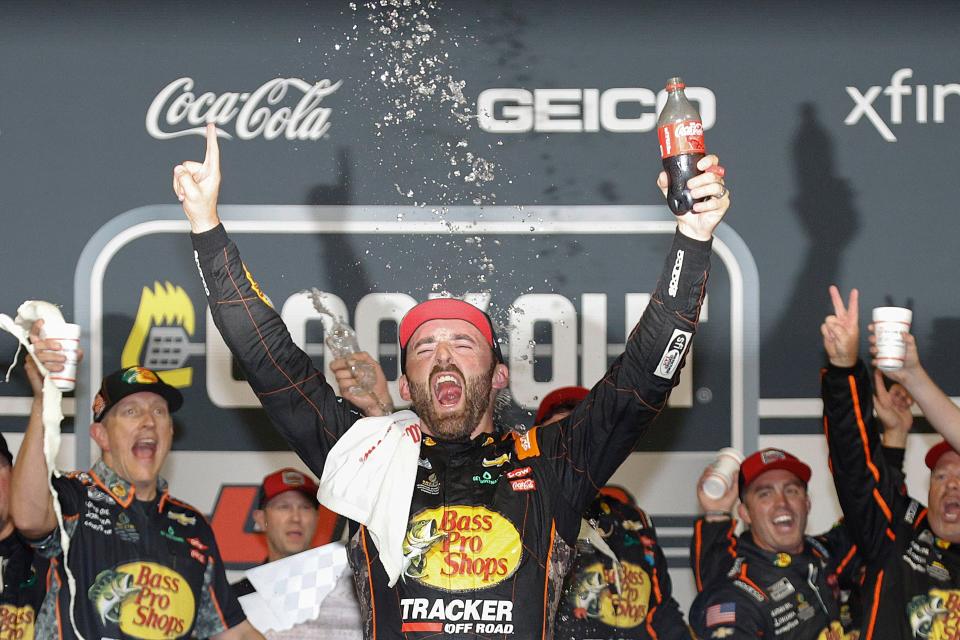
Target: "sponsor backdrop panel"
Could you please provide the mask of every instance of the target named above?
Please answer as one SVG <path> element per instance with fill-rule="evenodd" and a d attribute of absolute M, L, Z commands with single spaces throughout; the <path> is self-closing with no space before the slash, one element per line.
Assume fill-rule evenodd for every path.
<path fill-rule="evenodd" d="M 960 332 L 952 275 L 956 268 L 955 181 L 947 155 L 958 143 L 960 47 L 955 43 L 960 7 L 947 1 L 896 6 L 862 2 L 757 6 L 753 3 L 657 3 L 507 2 L 426 4 L 418 20 L 344 2 L 298 4 L 97 2 L 74 6 L 42 1 L 0 7 L 0 158 L 4 280 L 0 310 L 11 314 L 24 298 L 48 299 L 62 304 L 68 320 L 92 309 L 90 277 L 77 272 L 84 246 L 127 211 L 175 203 L 169 184 L 173 164 L 201 157 L 203 145 L 195 130 L 211 118 L 223 133 L 223 203 L 260 206 L 261 218 L 297 205 L 332 207 L 381 205 L 395 208 L 380 234 L 342 230 L 318 235 L 266 232 L 242 237 L 243 255 L 318 363 L 323 363 L 322 330 L 295 293 L 313 285 L 339 295 L 352 322 L 363 299 L 379 313 L 403 307 L 403 295 L 492 291 L 491 308 L 503 312 L 527 294 L 556 296 L 531 300 L 545 316 L 529 327 L 534 364 L 520 360 L 509 420 L 525 420 L 541 383 L 594 380 L 598 361 L 621 345 L 628 311 L 652 285 L 644 275 L 658 269 L 667 239 L 632 232 L 610 237 L 556 230 L 539 208 L 575 211 L 588 224 L 601 204 L 636 210 L 638 221 L 653 207 L 669 220 L 653 182 L 658 166 L 654 105 L 668 75 L 682 74 L 705 120 L 707 148 L 722 155 L 736 203 L 728 219 L 759 273 L 759 355 L 737 355 L 731 343 L 734 277 L 717 259 L 702 334 L 675 403 L 619 477 L 652 513 L 664 515 L 676 563 L 682 565 L 693 499 L 690 485 L 711 450 L 759 430 L 762 443 L 788 442 L 818 460 L 817 369 L 821 362 L 817 327 L 827 309 L 826 285 L 860 286 L 864 307 L 911 303 L 924 361 L 949 393 L 960 396 L 960 377 L 951 357 Z M 106 369 L 147 357 L 150 334 L 178 340 L 179 350 L 159 365 L 188 395 L 176 448 L 200 457 L 277 450 L 282 446 L 243 394 L 228 361 L 212 353 L 203 296 L 182 229 L 132 240 L 105 264 L 97 327 L 87 327 L 88 356 Z M 211 513 L 221 485 L 243 480 L 199 471 L 218 467 L 171 462 L 174 489 Z M 443 231 L 411 235 L 403 220 L 443 218 L 443 207 L 458 207 L 458 224 L 491 219 L 530 226 L 526 233 Z M 20 432 L 29 403 L 21 374 L 0 388 L 0 429 Z M 377 322 L 364 346 L 379 349 L 389 373 L 395 376 L 395 327 Z M 813 510 L 818 526 L 836 514 L 819 493 Z M 11 362 L 16 345 L 0 335 L 0 365 Z M 736 414 L 737 398 L 753 397 L 756 406 Z M 911 453 L 907 479 L 925 471 Z M 737 372 L 755 388 L 735 391 Z M 267 469 L 249 467 L 253 482 Z M 93 354 L 91 331 L 101 336 Z"/>

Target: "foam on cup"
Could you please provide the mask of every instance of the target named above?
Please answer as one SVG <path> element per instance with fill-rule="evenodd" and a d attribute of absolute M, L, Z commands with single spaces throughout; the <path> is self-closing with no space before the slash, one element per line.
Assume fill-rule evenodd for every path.
<path fill-rule="evenodd" d="M 878 307 L 873 309 L 872 314 L 877 351 L 876 357 L 877 367 L 883 370 L 892 371 L 902 368 L 906 352 L 906 345 L 902 334 L 909 332 L 912 320 L 912 310 L 899 307 Z"/>

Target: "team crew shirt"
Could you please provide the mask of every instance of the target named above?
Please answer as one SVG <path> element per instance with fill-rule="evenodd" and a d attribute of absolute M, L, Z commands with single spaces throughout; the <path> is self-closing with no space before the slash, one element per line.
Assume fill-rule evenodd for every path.
<path fill-rule="evenodd" d="M 362 608 L 365 638 L 551 638 L 563 577 L 570 567 L 582 513 L 665 405 L 695 330 L 709 270 L 710 243 L 693 240 L 677 233 L 656 291 L 621 355 L 578 408 L 562 422 L 520 433 L 484 433 L 467 442 L 447 442 L 423 435 L 404 548 L 403 575 L 392 589 L 378 557 L 378 551 L 365 528 L 352 523 L 349 555 Z M 277 429 L 317 476 L 322 476 L 326 455 L 339 437 L 361 417 L 355 407 L 338 397 L 309 357 L 294 344 L 283 322 L 247 268 L 222 226 L 192 237 L 214 321 Z"/>
<path fill-rule="evenodd" d="M 612 497 L 599 495 L 586 516 L 619 561 L 619 569 L 611 558 L 598 549 L 587 538 L 578 540 L 576 561 L 569 575 L 560 606 L 556 635 L 558 640 L 689 640 L 693 637 L 674 598 L 666 558 L 658 542 L 653 523 L 643 510 Z"/>
<path fill-rule="evenodd" d="M 907 495 L 900 475 L 891 468 L 880 451 L 879 437 L 874 426 L 872 391 L 869 372 L 861 360 L 852 368 L 828 367 L 822 378 L 822 395 L 824 406 L 824 422 L 837 494 L 847 523 L 859 547 L 866 569 L 863 589 L 864 607 L 861 640 L 926 638 L 936 640 L 956 637 L 960 628 L 960 551 L 957 546 L 938 538 L 930 527 L 925 505 Z"/>
<path fill-rule="evenodd" d="M 100 460 L 90 471 L 52 478 L 70 540 L 67 562 L 77 584 L 72 618 L 83 638 L 206 638 L 238 625 L 246 619 L 235 597 L 231 594 L 212 530 L 200 511 L 169 496 L 166 480 L 158 479 L 157 496 L 153 501 L 137 501 L 134 488 Z M 76 639 L 71 621 L 70 596 L 58 528 L 42 540 L 32 543 L 37 553 L 50 560 L 45 582 L 47 591 L 37 621 L 36 638 Z"/>
<path fill-rule="evenodd" d="M 805 538 L 803 551 L 796 554 L 780 553 L 764 550 L 755 543 L 749 530 L 739 537 L 733 549 L 735 557 L 730 569 L 723 578 L 711 577 L 695 600 L 690 611 L 691 626 L 700 638 L 775 638 L 787 640 L 841 640 L 846 637 L 841 621 L 837 567 L 845 556 L 835 556 L 814 538 Z"/>
<path fill-rule="evenodd" d="M 14 531 L 6 538 L 0 541 L 0 640 L 33 640 L 36 620 L 44 594 L 42 577 L 35 567 L 33 549 Z M 41 568 L 47 563 L 41 558 L 36 558 Z"/>

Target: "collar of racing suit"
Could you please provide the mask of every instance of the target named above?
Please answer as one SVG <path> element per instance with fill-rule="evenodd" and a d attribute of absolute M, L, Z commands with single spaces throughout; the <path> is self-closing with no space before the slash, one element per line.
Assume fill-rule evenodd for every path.
<path fill-rule="evenodd" d="M 101 484 L 106 493 L 116 502 L 126 508 L 131 504 L 136 492 L 135 487 L 120 476 L 100 459 L 90 470 L 90 475 Z M 168 484 L 164 478 L 158 476 L 157 483 L 157 496 L 161 497 L 167 492 Z"/>
<path fill-rule="evenodd" d="M 766 564 L 781 568 L 804 565 L 811 562 L 825 563 L 829 558 L 827 550 L 820 544 L 808 536 L 804 536 L 804 548 L 802 552 L 793 554 L 782 552 L 768 551 L 758 546 L 752 537 L 752 533 L 748 529 L 739 537 L 738 550 L 745 555 L 749 556 L 749 560 L 755 561 L 759 559 Z"/>

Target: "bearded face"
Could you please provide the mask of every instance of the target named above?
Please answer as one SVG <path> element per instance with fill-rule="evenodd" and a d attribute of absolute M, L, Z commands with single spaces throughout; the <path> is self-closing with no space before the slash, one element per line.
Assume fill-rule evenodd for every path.
<path fill-rule="evenodd" d="M 496 363 L 492 363 L 487 372 L 467 377 L 456 364 L 435 365 L 424 384 L 409 380 L 412 408 L 431 432 L 439 438 L 448 441 L 467 441 L 477 427 L 490 405 L 492 388 L 492 379 Z"/>

